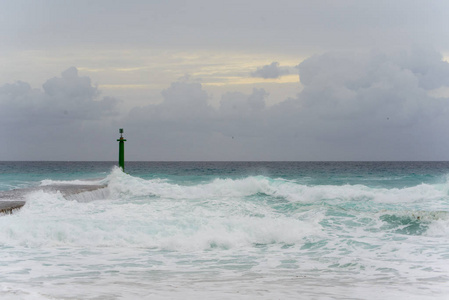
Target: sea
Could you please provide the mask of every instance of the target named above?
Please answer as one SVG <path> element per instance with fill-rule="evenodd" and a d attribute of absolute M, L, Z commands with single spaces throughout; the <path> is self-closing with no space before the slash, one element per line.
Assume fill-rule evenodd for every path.
<path fill-rule="evenodd" d="M 125 173 L 112 162 L 0 162 L 0 193 L 8 193 L 11 201 L 16 195 L 27 202 L 20 210 L 0 216 L 0 299 L 449 299 L 449 162 L 126 162 Z M 67 194 L 67 186 L 99 186 L 96 190 Z"/>

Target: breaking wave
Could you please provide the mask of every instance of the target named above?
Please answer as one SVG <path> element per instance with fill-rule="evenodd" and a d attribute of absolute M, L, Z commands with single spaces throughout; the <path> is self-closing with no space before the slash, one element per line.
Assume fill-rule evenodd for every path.
<path fill-rule="evenodd" d="M 347 232 L 380 235 L 385 234 L 420 235 L 428 233 L 432 235 L 444 234 L 448 223 L 448 199 L 446 186 L 425 184 L 401 189 L 370 188 L 362 185 L 323 186 L 309 186 L 289 180 L 259 176 L 252 176 L 239 179 L 220 178 L 191 185 L 182 185 L 166 179 L 155 179 L 147 180 L 131 176 L 116 168 L 105 179 L 94 181 L 99 188 L 78 193 L 67 193 L 66 186 L 86 185 L 86 181 L 43 181 L 42 186 L 61 186 L 59 190 L 38 190 L 26 194 L 27 203 L 20 212 L 14 215 L 0 218 L 0 245 L 18 244 L 25 246 L 57 246 L 70 245 L 104 247 L 116 246 L 189 251 L 219 248 L 226 249 L 264 245 L 277 245 L 281 247 L 288 245 L 304 246 L 312 241 L 331 239 L 337 229 L 343 233 Z"/>

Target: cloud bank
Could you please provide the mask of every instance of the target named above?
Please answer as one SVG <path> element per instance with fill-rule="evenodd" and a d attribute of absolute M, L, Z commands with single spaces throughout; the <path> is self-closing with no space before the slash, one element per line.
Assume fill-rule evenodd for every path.
<path fill-rule="evenodd" d="M 44 82 L 42 90 L 34 89 L 27 83 L 21 81 L 11 84 L 6 84 L 0 87 L 0 123 L 3 129 L 1 135 L 4 145 L 0 151 L 1 157 L 5 159 L 27 160 L 40 159 L 54 160 L 74 156 L 78 153 L 87 154 L 78 150 L 83 148 L 82 144 L 90 140 L 85 136 L 97 136 L 103 125 L 91 128 L 93 130 L 88 132 L 89 124 L 96 122 L 102 122 L 115 115 L 118 100 L 111 97 L 104 97 L 100 99 L 100 94 L 97 88 L 91 84 L 90 77 L 80 77 L 76 68 L 72 67 L 62 73 L 60 77 L 55 77 Z"/>
<path fill-rule="evenodd" d="M 408 50 L 393 52 L 372 51 L 367 53 L 345 52 L 330 52 L 308 58 L 298 66 L 300 80 L 304 88 L 296 97 L 287 99 L 276 105 L 267 106 L 265 100 L 268 94 L 264 89 L 254 89 L 251 93 L 229 92 L 222 95 L 220 104 L 217 108 L 209 105 L 209 96 L 199 83 L 185 81 L 175 82 L 161 93 L 163 101 L 159 104 L 136 107 L 125 116 L 113 118 L 117 102 L 115 98 L 99 97 L 99 93 L 87 77 L 79 77 L 74 67 L 45 83 L 42 90 L 33 89 L 25 83 L 6 84 L 0 88 L 1 138 L 9 141 L 7 149 L 0 152 L 4 159 L 36 159 L 28 149 L 48 144 L 57 148 L 51 151 L 66 159 L 115 159 L 115 140 L 119 126 L 125 128 L 128 160 L 449 160 L 449 139 L 445 136 L 449 123 L 449 98 L 430 97 L 432 90 L 449 86 L 449 66 L 436 51 L 414 47 Z M 93 146 L 89 149 L 80 148 L 80 138 Z M 58 141 L 65 145 L 58 148 Z"/>

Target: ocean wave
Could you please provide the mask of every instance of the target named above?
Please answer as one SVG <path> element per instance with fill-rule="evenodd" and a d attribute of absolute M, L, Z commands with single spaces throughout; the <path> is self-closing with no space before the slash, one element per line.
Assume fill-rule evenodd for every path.
<path fill-rule="evenodd" d="M 64 192 L 64 185 L 75 186 L 77 181 L 61 184 L 59 189 L 45 189 L 48 185 L 26 194 L 26 205 L 16 215 L 0 217 L 0 245 L 17 244 L 25 246 L 61 246 L 66 245 L 102 247 L 117 246 L 153 248 L 178 251 L 183 250 L 225 249 L 263 245 L 293 245 L 300 246 L 311 241 L 332 238 L 336 231 L 342 234 L 358 232 L 374 234 L 439 235 L 447 233 L 448 217 L 447 209 L 448 201 L 446 186 L 425 184 L 399 189 L 374 188 L 361 185 L 322 185 L 308 186 L 292 180 L 262 176 L 250 176 L 238 179 L 220 178 L 188 185 L 175 183 L 167 179 L 143 179 L 126 174 L 116 167 L 105 179 L 96 182 L 105 186 L 98 189 L 69 194 Z"/>
<path fill-rule="evenodd" d="M 223 178 L 217 178 L 207 182 L 200 182 L 194 185 L 182 185 L 165 180 L 157 179 L 146 180 L 125 174 L 117 168 L 105 180 L 112 193 L 118 196 L 138 197 L 149 196 L 176 199 L 201 199 L 205 198 L 212 199 L 219 198 L 246 197 L 259 194 L 285 199 L 291 202 L 307 203 L 338 202 L 372 202 L 382 204 L 408 204 L 429 202 L 449 205 L 448 197 L 449 183 L 443 184 L 421 184 L 413 187 L 395 188 L 375 188 L 362 185 L 305 185 L 292 180 L 287 180 L 280 178 L 273 179 L 265 176 L 251 176 L 239 179 Z"/>
<path fill-rule="evenodd" d="M 115 199 L 82 203 L 75 201 L 69 201 L 59 192 L 36 191 L 27 195 L 27 202 L 20 212 L 14 215 L 0 218 L 0 245 L 18 245 L 28 247 L 55 247 L 68 246 L 152 248 L 175 251 L 193 251 L 218 248 L 225 249 L 240 247 L 251 247 L 255 245 L 282 244 L 293 244 L 300 243 L 304 237 L 320 233 L 319 221 L 324 215 L 314 214 L 302 219 L 282 215 L 272 211 L 268 207 L 242 203 L 238 206 L 225 204 L 176 202 L 163 200 L 142 202 L 132 202 Z"/>
<path fill-rule="evenodd" d="M 82 180 L 57 180 L 45 179 L 40 182 L 40 186 L 46 186 L 71 185 L 98 185 L 102 183 L 104 179 L 94 179 L 88 180 L 90 179 Z"/>

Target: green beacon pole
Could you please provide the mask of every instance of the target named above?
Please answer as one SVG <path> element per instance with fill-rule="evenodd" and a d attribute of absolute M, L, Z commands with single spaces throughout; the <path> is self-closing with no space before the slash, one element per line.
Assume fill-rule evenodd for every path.
<path fill-rule="evenodd" d="M 119 128 L 120 138 L 116 140 L 119 141 L 119 166 L 122 170 L 124 173 L 124 142 L 127 140 L 122 137 L 123 133 L 123 129 L 121 128 L 120 130 Z"/>

